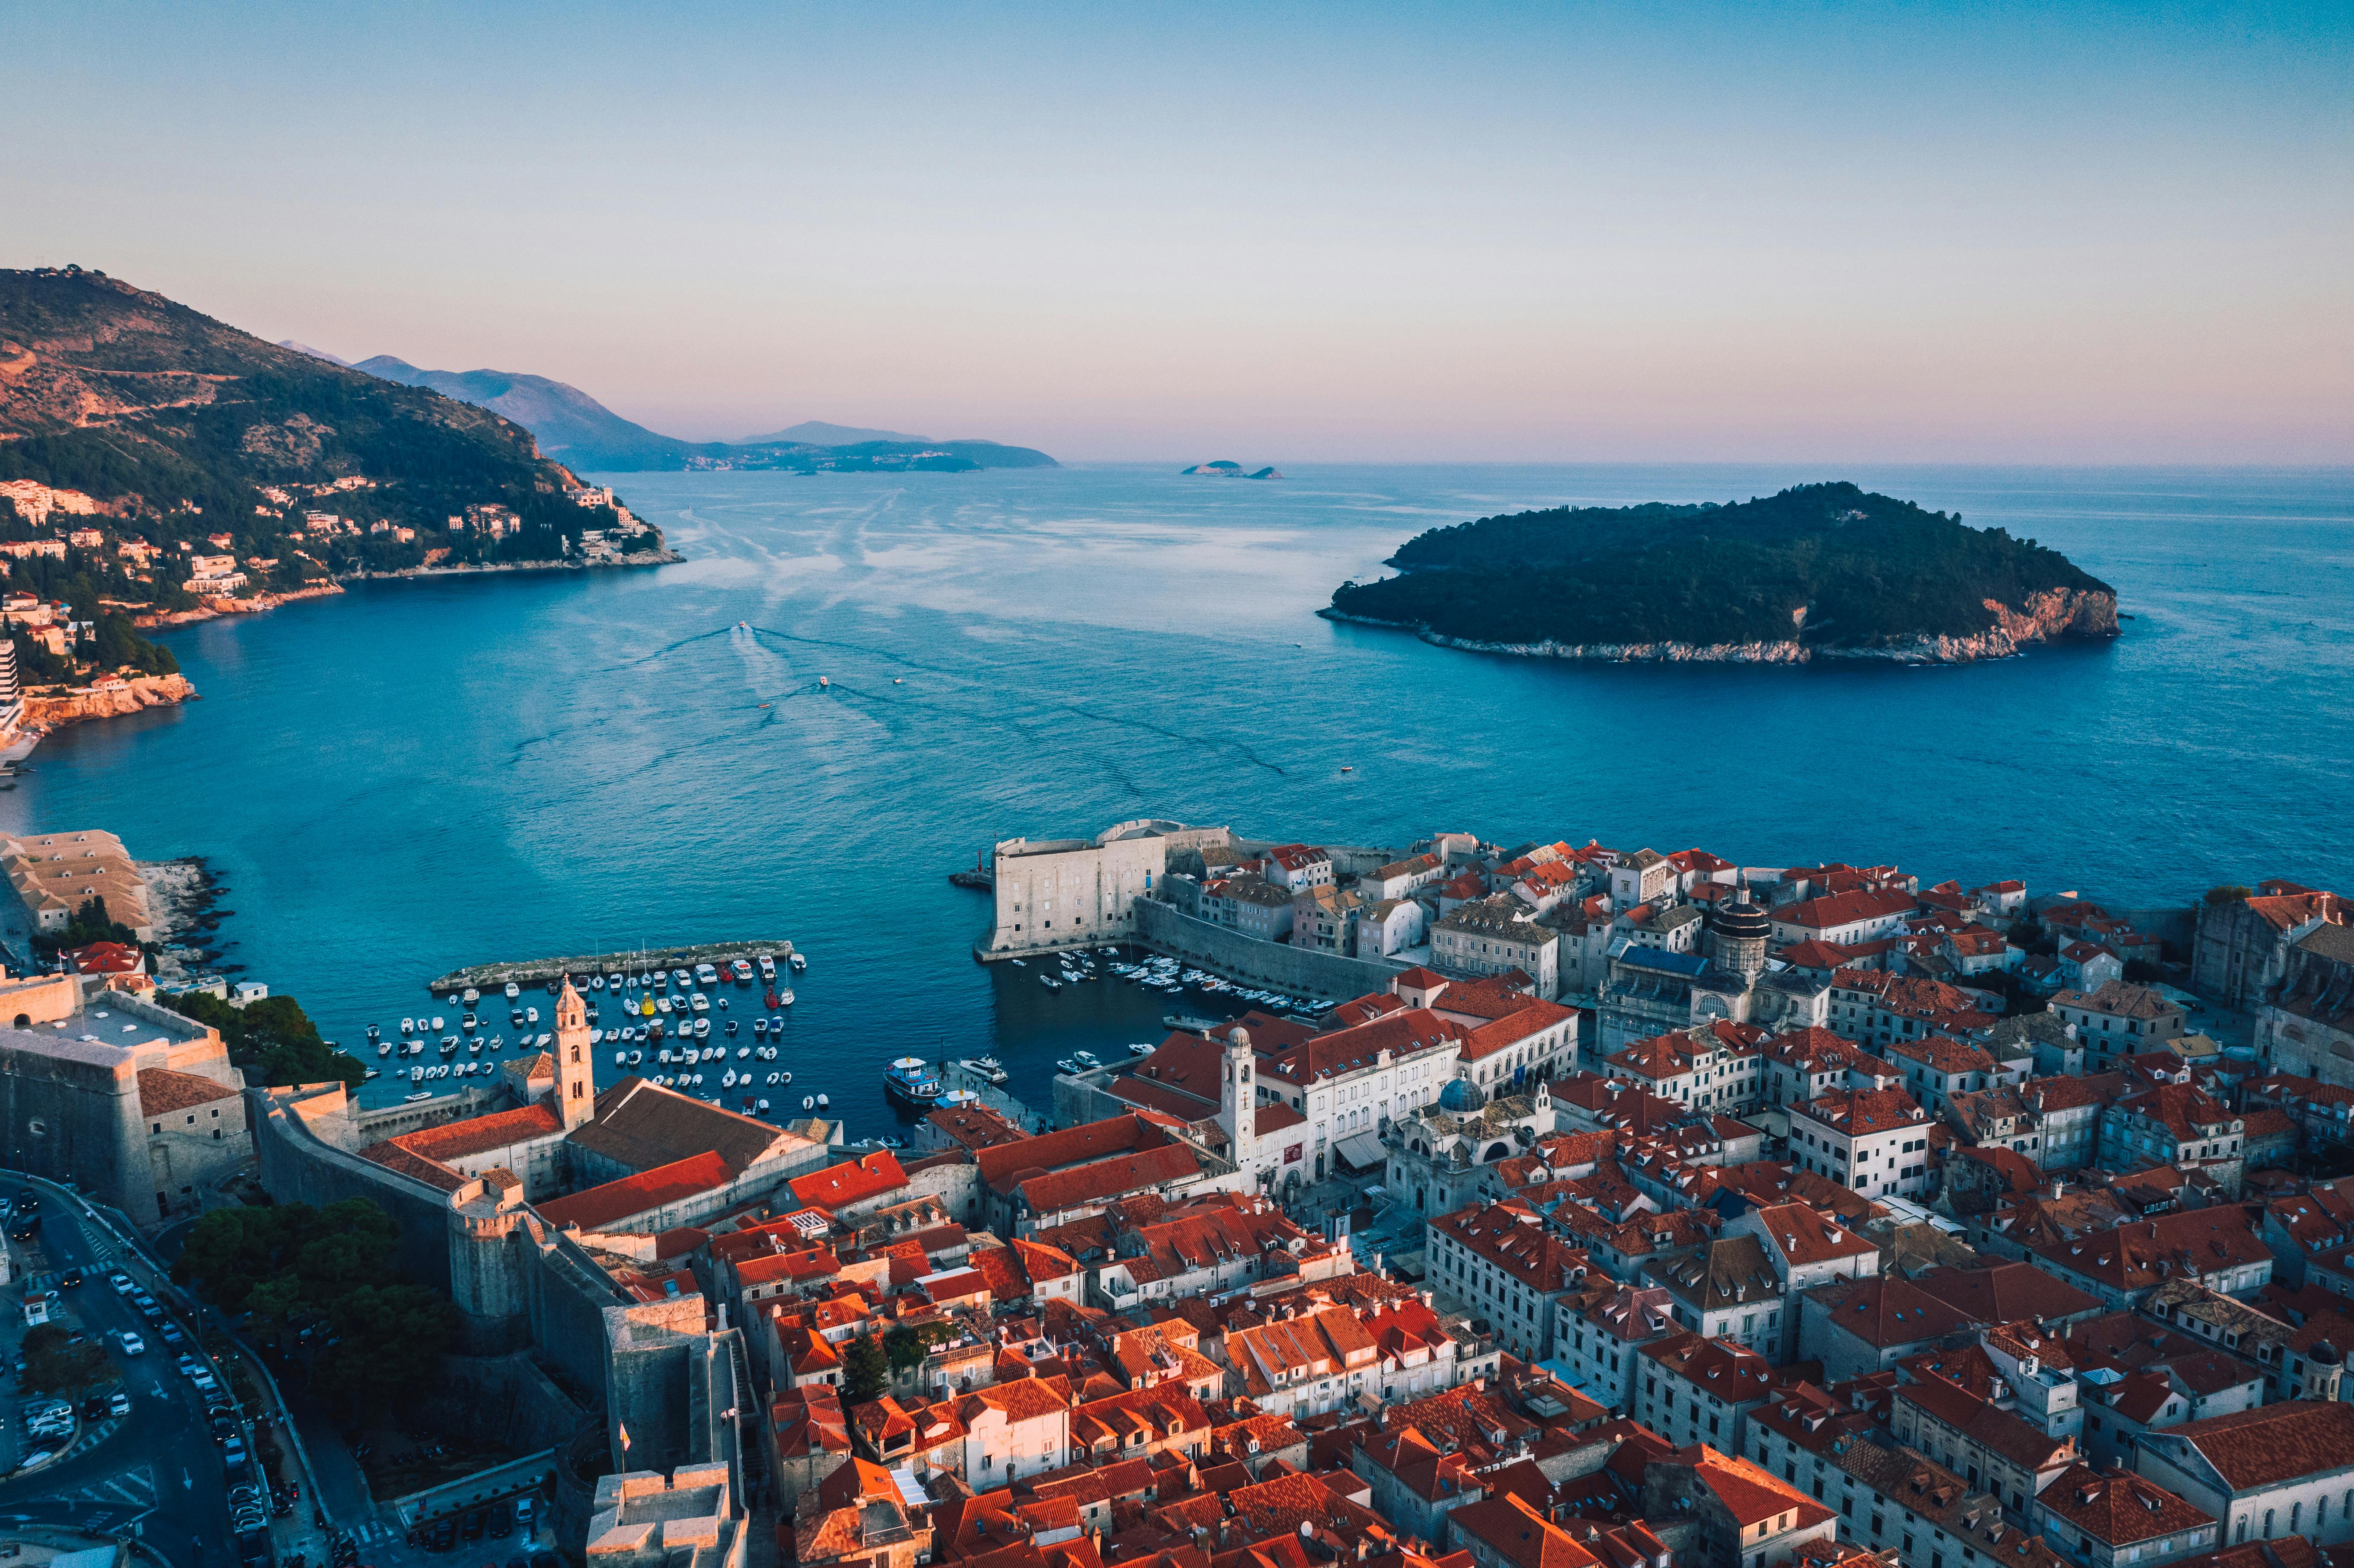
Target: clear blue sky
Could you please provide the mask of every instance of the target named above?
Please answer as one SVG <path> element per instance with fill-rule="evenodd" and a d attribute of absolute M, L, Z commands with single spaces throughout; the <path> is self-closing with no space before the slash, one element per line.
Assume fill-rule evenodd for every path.
<path fill-rule="evenodd" d="M 0 15 L 6 98 L 0 263 L 97 266 L 264 335 L 444 368 L 494 367 L 551 375 L 665 432 L 726 439 L 810 418 L 1030 442 L 1064 456 L 1251 460 L 1657 459 L 2354 461 L 2354 6 L 1975 5 L 1119 6 L 91 5 L 51 1 Z"/>

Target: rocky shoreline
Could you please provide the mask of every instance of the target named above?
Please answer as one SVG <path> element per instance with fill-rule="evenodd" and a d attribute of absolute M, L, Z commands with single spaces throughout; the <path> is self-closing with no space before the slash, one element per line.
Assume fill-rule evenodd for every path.
<path fill-rule="evenodd" d="M 2031 596 L 2025 607 L 2017 609 L 1991 599 L 1982 601 L 1996 617 L 1996 625 L 1971 636 L 1925 635 L 1878 646 L 1848 646 L 1786 641 L 1706 644 L 1670 641 L 1619 644 L 1508 643 L 1465 639 L 1432 631 L 1426 626 L 1349 614 L 1329 607 L 1316 612 L 1328 620 L 1409 632 L 1436 646 L 1513 656 L 1595 662 L 1770 664 L 1803 664 L 1818 660 L 1870 661 L 1904 664 L 1948 664 L 2018 656 L 2028 645 L 2065 638 L 2110 639 L 2120 634 L 2115 594 L 2057 589 Z"/>
<path fill-rule="evenodd" d="M 159 984 L 180 984 L 193 980 L 200 973 L 226 973 L 242 967 L 217 962 L 234 943 L 204 946 L 230 911 L 215 907 L 228 891 L 201 855 L 171 860 L 134 863 L 149 890 L 157 948 L 154 969 Z"/>
<path fill-rule="evenodd" d="M 332 582 L 278 593 L 260 593 L 247 598 L 216 597 L 207 599 L 198 609 L 182 611 L 154 612 L 135 618 L 133 624 L 142 629 L 197 623 L 228 615 L 257 613 L 298 600 L 338 595 L 345 591 L 339 584 Z"/>
<path fill-rule="evenodd" d="M 618 567 L 647 567 L 684 562 L 685 556 L 665 547 L 657 551 L 641 551 L 616 556 L 610 560 L 594 563 L 575 559 L 503 563 L 468 563 L 452 566 L 423 566 L 387 571 L 367 571 L 345 574 L 340 581 L 400 580 L 424 577 L 554 571 L 583 571 Z"/>

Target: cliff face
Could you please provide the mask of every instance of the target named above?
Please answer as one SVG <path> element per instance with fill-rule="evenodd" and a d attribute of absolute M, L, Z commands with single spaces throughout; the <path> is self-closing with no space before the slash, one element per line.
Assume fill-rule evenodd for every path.
<path fill-rule="evenodd" d="M 26 726 L 50 729 L 70 723 L 135 713 L 146 708 L 186 702 L 199 695 L 185 675 L 176 673 L 165 676 L 141 676 L 124 680 L 110 680 L 90 688 L 78 688 L 57 694 L 29 694 L 26 700 Z"/>
<path fill-rule="evenodd" d="M 1330 609 L 1318 612 L 1330 620 L 1414 631 L 1424 641 L 1437 646 L 1519 656 L 1596 662 L 1796 664 L 1820 659 L 1875 660 L 1901 663 L 1953 663 L 2013 656 L 2027 645 L 2064 637 L 2109 638 L 2119 634 L 2115 595 L 2108 590 L 2053 589 L 2029 595 L 2023 606 L 2015 609 L 1990 599 L 1983 601 L 1997 623 L 1974 636 L 1921 636 L 1872 646 L 1809 644 L 1795 640 L 1699 644 L 1668 641 L 1623 643 L 1491 642 L 1450 636 L 1408 623 L 1384 620 Z"/>

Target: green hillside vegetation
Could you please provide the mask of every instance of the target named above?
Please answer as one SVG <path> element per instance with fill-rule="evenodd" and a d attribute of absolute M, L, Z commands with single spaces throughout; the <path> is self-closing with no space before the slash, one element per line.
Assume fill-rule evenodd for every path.
<path fill-rule="evenodd" d="M 109 557 L 119 539 L 135 537 L 164 548 L 141 599 L 174 609 L 188 553 L 233 553 L 259 587 L 280 588 L 344 571 L 415 567 L 438 548 L 452 562 L 559 559 L 586 529 L 618 526 L 612 508 L 575 504 L 570 473 L 540 453 L 529 431 L 482 408 L 265 342 L 170 301 L 93 271 L 47 269 L 0 272 L 0 480 L 27 479 L 97 497 L 110 514 L 83 520 L 51 516 L 44 535 L 83 523 L 107 530 Z M 520 532 L 500 540 L 448 529 L 447 518 L 477 504 L 501 504 L 517 515 Z M 360 535 L 301 536 L 306 510 L 332 513 L 358 524 Z M 409 541 L 366 531 L 377 521 L 416 531 Z M 335 481 L 366 479 L 366 486 L 334 490 Z M 232 536 L 227 548 L 205 542 L 215 533 Z"/>
<path fill-rule="evenodd" d="M 1996 622 L 1987 599 L 2017 608 L 2031 594 L 2052 589 L 2108 590 L 2058 552 L 1999 529 L 1973 530 L 1953 516 L 1840 482 L 1802 486 L 1744 503 L 1563 508 L 1492 517 L 1427 532 L 1406 542 L 1389 561 L 1403 575 L 1336 589 L 1332 612 L 1488 643 L 1617 644 L 1670 641 L 1697 644 L 1791 641 L 1866 648 L 1924 636 L 1976 634 Z"/>
<path fill-rule="evenodd" d="M 75 621 L 95 621 L 95 633 L 85 634 L 69 657 L 58 657 L 11 621 L 0 617 L 0 635 L 15 645 L 21 683 L 29 686 L 77 682 L 95 673 L 128 672 L 135 674 L 164 675 L 179 672 L 174 653 L 140 633 L 129 614 L 107 602 L 144 602 L 153 599 L 152 586 L 139 581 L 125 561 L 79 549 L 69 549 L 64 560 L 37 555 L 11 562 L 7 588 L 69 606 Z M 23 520 L 10 501 L 0 497 L 0 540 L 28 539 L 45 535 Z M 189 597 L 175 589 L 176 599 Z"/>

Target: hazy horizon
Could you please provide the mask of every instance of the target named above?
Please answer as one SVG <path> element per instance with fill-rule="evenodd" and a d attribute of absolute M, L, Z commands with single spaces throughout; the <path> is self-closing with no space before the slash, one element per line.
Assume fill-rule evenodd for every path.
<path fill-rule="evenodd" d="M 2354 11 L 2281 5 L 1583 6 L 1191 7 L 1180 17 L 1042 5 L 1007 15 L 919 6 L 791 12 L 718 5 L 684 16 L 585 6 L 175 9 L 59 3 L 0 18 L 16 94 L 0 264 L 95 267 L 260 335 L 360 358 L 547 376 L 665 435 L 726 440 L 811 419 L 1031 445 L 1075 461 L 1607 462 L 2334 467 L 2354 459 Z"/>

